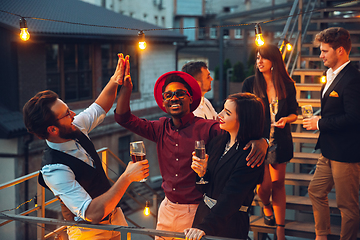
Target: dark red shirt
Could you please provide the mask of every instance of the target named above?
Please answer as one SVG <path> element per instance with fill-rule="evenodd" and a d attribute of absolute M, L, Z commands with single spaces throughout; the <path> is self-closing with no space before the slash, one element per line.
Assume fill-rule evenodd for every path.
<path fill-rule="evenodd" d="M 196 174 L 191 168 L 192 156 L 195 140 L 204 140 L 206 144 L 214 137 L 222 133 L 218 122 L 214 120 L 208 120 L 196 117 L 191 113 L 188 114 L 181 119 L 182 124 L 179 128 L 175 128 L 171 118 L 163 117 L 158 120 L 152 121 L 141 119 L 134 115 L 130 111 L 121 115 L 115 113 L 115 119 L 120 125 L 141 136 L 157 143 L 157 151 L 160 170 L 163 180 L 162 187 L 166 196 L 171 202 L 185 204 L 199 203 L 202 199 L 202 195 L 196 188 Z"/>

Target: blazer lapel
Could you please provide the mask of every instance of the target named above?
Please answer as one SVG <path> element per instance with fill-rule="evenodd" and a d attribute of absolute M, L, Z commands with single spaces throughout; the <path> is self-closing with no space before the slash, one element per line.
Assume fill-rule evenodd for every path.
<path fill-rule="evenodd" d="M 338 74 L 329 87 L 325 93 L 323 98 L 322 99 L 322 105 L 325 105 L 326 101 L 328 98 L 330 94 L 334 89 L 336 86 L 340 81 L 340 80 L 348 70 L 350 66 L 351 63 L 348 63 L 344 69 Z"/>
<path fill-rule="evenodd" d="M 236 147 L 237 147 L 237 143 L 235 144 L 231 147 L 231 148 L 224 156 L 220 157 L 220 158 L 216 165 L 215 166 L 214 171 L 214 175 L 220 170 L 222 166 L 223 166 L 228 162 L 230 161 L 233 155 L 237 152 Z"/>

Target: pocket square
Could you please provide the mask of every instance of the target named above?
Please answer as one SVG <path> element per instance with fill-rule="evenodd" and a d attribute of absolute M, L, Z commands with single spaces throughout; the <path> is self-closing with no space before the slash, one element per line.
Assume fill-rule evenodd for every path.
<path fill-rule="evenodd" d="M 338 93 L 336 91 L 332 91 L 329 96 L 332 97 L 339 97 Z"/>

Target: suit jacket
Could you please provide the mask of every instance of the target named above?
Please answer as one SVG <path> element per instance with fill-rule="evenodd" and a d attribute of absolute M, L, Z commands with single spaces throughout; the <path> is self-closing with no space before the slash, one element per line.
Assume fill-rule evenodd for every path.
<path fill-rule="evenodd" d="M 276 154 L 276 162 L 281 163 L 289 161 L 293 158 L 293 144 L 290 126 L 290 124 L 286 124 L 283 129 L 275 127 L 274 132 L 274 140 L 277 145 Z M 275 117 L 275 121 L 278 121 L 281 117 L 286 117 L 291 114 L 296 114 L 297 116 L 298 104 L 296 98 L 296 91 L 294 83 L 285 83 L 286 93 L 287 97 L 284 99 L 279 99 L 278 104 L 278 112 Z M 265 93 L 265 95 L 262 99 L 265 109 L 265 118 L 266 120 L 264 130 L 263 137 L 269 138 L 271 121 L 270 115 L 270 111 L 268 97 Z M 250 76 L 243 82 L 242 92 L 254 93 L 253 87 L 255 78 L 254 76 Z"/>
<path fill-rule="evenodd" d="M 321 100 L 321 113 L 322 117 L 318 123 L 320 134 L 316 145 L 316 149 L 320 148 L 323 156 L 329 159 L 341 162 L 360 162 L 360 159 L 358 151 L 360 148 L 360 72 L 353 66 L 349 62 L 343 69 L 334 80 L 326 92 Z"/>
<path fill-rule="evenodd" d="M 197 210 L 193 224 L 193 227 L 203 230 L 206 234 L 215 236 L 246 239 L 248 235 L 249 227 L 249 217 L 248 212 L 239 211 L 241 206 L 250 206 L 254 196 L 254 189 L 257 184 L 261 182 L 264 170 L 264 163 L 259 167 L 252 168 L 247 166 L 246 157 L 250 150 L 243 151 L 244 143 L 235 143 L 229 151 L 221 158 L 222 153 L 224 152 L 225 146 L 229 138 L 229 134 L 227 133 L 212 140 L 207 147 L 209 156 L 207 174 L 203 177 L 210 183 L 198 187 L 209 197 L 217 200 L 216 204 L 211 210 L 202 200 Z"/>

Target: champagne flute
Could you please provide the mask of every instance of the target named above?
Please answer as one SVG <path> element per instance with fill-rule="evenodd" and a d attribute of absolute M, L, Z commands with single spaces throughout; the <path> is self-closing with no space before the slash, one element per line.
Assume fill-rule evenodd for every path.
<path fill-rule="evenodd" d="M 305 105 L 301 107 L 302 109 L 302 113 L 303 119 L 310 118 L 313 116 L 313 109 L 311 105 Z"/>
<path fill-rule="evenodd" d="M 200 141 L 195 141 L 195 154 L 199 159 L 200 157 L 200 161 L 205 161 L 205 147 L 204 140 L 198 140 Z M 201 179 L 197 182 L 195 183 L 198 184 L 206 184 L 209 182 L 205 181 L 204 180 L 202 176 Z"/>
<path fill-rule="evenodd" d="M 278 112 L 278 98 L 276 97 L 274 98 L 272 98 L 270 104 L 270 112 L 274 115 L 276 115 Z"/>
<path fill-rule="evenodd" d="M 146 152 L 145 147 L 143 141 L 138 141 L 134 142 L 130 142 L 130 155 L 132 159 L 132 160 L 135 164 L 137 161 L 141 161 L 146 159 Z M 141 180 L 140 181 L 140 182 L 144 182 L 148 179 L 145 178 Z"/>

